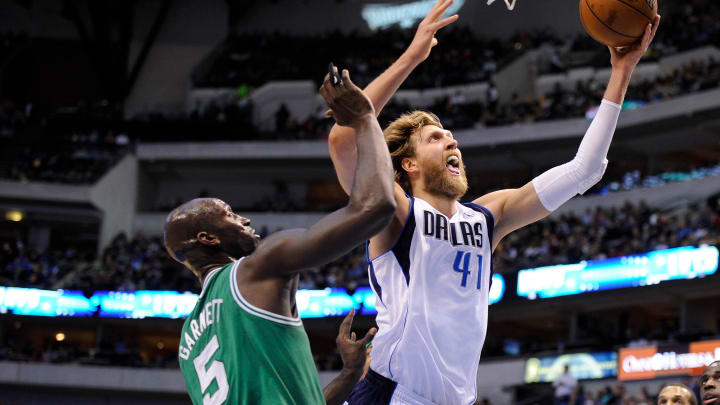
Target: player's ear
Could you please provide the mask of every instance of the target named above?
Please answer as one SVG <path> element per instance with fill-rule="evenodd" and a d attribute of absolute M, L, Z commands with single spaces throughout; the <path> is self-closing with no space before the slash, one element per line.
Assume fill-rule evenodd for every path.
<path fill-rule="evenodd" d="M 408 173 L 412 173 L 418 170 L 417 163 L 415 159 L 415 158 L 406 157 L 401 161 L 401 165 L 403 169 L 404 170 Z"/>
<path fill-rule="evenodd" d="M 205 231 L 202 231 L 197 234 L 196 238 L 198 242 L 204 245 L 216 245 L 220 244 L 220 241 L 218 237 L 211 233 L 209 233 Z"/>

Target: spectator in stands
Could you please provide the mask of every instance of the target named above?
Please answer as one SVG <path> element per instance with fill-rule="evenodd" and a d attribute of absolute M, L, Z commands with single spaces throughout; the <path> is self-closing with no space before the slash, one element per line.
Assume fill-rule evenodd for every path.
<path fill-rule="evenodd" d="M 698 405 L 697 399 L 692 391 L 685 384 L 669 384 L 662 388 L 657 399 L 657 405 Z"/>
<path fill-rule="evenodd" d="M 571 396 L 571 400 L 569 402 L 570 405 L 586 405 L 586 396 L 584 386 L 580 385 L 577 385 Z"/>
<path fill-rule="evenodd" d="M 570 373 L 570 369 L 569 365 L 565 365 L 563 374 L 557 377 L 552 383 L 555 390 L 554 395 L 555 401 L 555 405 L 570 405 L 571 396 L 577 386 L 577 381 Z"/>

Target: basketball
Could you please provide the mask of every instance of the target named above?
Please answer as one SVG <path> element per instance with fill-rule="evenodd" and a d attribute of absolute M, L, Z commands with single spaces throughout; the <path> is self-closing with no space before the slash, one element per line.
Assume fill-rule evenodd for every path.
<path fill-rule="evenodd" d="M 580 18 L 587 33 L 597 41 L 609 46 L 618 47 L 631 45 L 641 40 L 647 24 L 653 22 L 657 14 L 657 0 L 580 0 L 579 7 Z"/>

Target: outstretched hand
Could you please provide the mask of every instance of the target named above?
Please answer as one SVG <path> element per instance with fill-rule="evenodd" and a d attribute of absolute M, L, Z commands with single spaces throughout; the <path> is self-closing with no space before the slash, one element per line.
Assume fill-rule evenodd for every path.
<path fill-rule="evenodd" d="M 331 115 L 339 125 L 353 127 L 365 116 L 369 115 L 375 118 L 375 113 L 373 105 L 367 95 L 351 81 L 348 70 L 344 69 L 342 72 L 342 81 L 337 85 L 333 85 L 330 74 L 326 74 L 324 81 L 319 90 L 330 109 L 325 115 Z M 334 68 L 336 72 L 338 68 Z"/>
<path fill-rule="evenodd" d="M 611 63 L 614 68 L 633 70 L 649 47 L 656 34 L 661 18 L 658 14 L 653 22 L 654 23 L 647 25 L 643 37 L 639 43 L 626 47 L 622 47 L 616 48 L 612 47 L 608 47 L 611 54 Z"/>
<path fill-rule="evenodd" d="M 412 61 L 418 64 L 425 60 L 429 55 L 431 50 L 438 42 L 434 35 L 440 29 L 452 23 L 458 19 L 457 14 L 441 19 L 448 7 L 453 4 L 453 0 L 438 0 L 426 16 L 420 23 L 413 39 L 406 52 Z"/>
<path fill-rule="evenodd" d="M 371 328 L 362 339 L 358 340 L 355 333 L 351 331 L 352 322 L 354 317 L 354 308 L 345 318 L 340 326 L 339 333 L 336 340 L 337 346 L 343 362 L 343 368 L 358 374 L 364 371 L 366 364 L 369 359 L 369 355 L 371 348 L 367 347 L 374 337 L 377 332 L 377 328 Z"/>

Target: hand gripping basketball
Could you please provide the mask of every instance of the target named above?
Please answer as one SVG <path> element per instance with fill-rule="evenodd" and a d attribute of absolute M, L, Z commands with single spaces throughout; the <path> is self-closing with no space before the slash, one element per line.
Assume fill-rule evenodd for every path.
<path fill-rule="evenodd" d="M 611 54 L 611 64 L 613 68 L 626 69 L 634 69 L 649 47 L 656 34 L 661 19 L 660 15 L 657 15 L 652 24 L 647 24 L 645 31 L 641 40 L 639 43 L 625 47 L 614 47 L 608 46 Z"/>
<path fill-rule="evenodd" d="M 330 109 L 328 112 L 336 121 L 340 125 L 354 127 L 360 123 L 362 117 L 369 115 L 373 117 L 375 116 L 374 108 L 369 98 L 351 81 L 348 70 L 344 69 L 342 72 L 342 81 L 334 86 L 330 73 L 326 74 L 324 81 L 319 90 Z"/>

